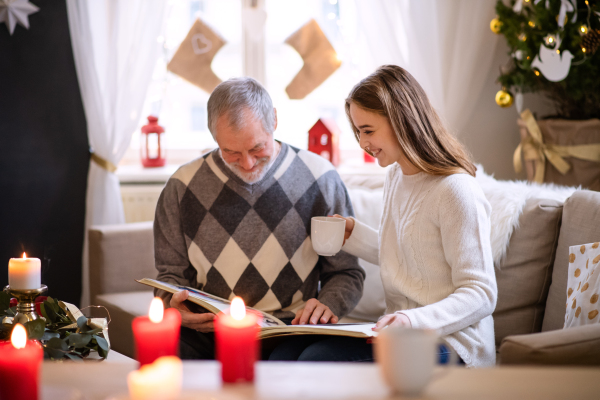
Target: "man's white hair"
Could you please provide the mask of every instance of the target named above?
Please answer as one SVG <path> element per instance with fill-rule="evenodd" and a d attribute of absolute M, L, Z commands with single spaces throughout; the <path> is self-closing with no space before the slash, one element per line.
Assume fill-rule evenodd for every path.
<path fill-rule="evenodd" d="M 248 77 L 241 78 L 233 78 L 223 82 L 216 87 L 209 98 L 207 106 L 208 127 L 213 137 L 216 137 L 216 130 L 217 120 L 223 115 L 227 114 L 230 126 L 239 129 L 243 126 L 245 118 L 248 118 L 248 110 L 252 113 L 254 117 L 260 120 L 266 132 L 273 134 L 275 127 L 275 114 L 271 98 L 266 90 L 259 82 L 252 78 Z"/>

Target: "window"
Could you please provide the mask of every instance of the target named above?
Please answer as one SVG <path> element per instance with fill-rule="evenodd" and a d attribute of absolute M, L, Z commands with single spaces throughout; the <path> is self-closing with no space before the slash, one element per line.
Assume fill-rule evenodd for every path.
<path fill-rule="evenodd" d="M 201 132 L 206 131 L 207 123 L 207 117 L 206 104 L 197 105 L 199 104 L 193 104 L 191 107 L 190 114 L 191 126 L 191 130 L 195 132 Z"/>
<path fill-rule="evenodd" d="M 352 0 L 258 0 L 267 13 L 264 39 L 265 51 L 265 85 L 271 96 L 278 113 L 278 127 L 274 137 L 297 147 L 307 148 L 308 131 L 320 117 L 334 119 L 341 130 L 340 146 L 343 159 L 362 158 L 362 153 L 348 125 L 344 109 L 344 100 L 352 87 L 360 78 L 358 67 L 360 56 L 359 51 L 356 15 Z M 199 17 L 226 39 L 227 43 L 217 54 L 212 64 L 212 69 L 222 80 L 243 75 L 242 2 L 247 0 L 169 0 L 163 32 L 156 40 L 163 50 L 157 61 L 144 106 L 141 120 L 137 131 L 133 136 L 131 148 L 123 163 L 137 163 L 139 158 L 139 128 L 146 123 L 146 115 L 153 114 L 159 116 L 159 123 L 165 128 L 168 162 L 177 164 L 189 161 L 205 150 L 217 146 L 207 128 L 206 104 L 209 94 L 166 70 L 166 65 L 188 32 L 195 19 Z M 304 63 L 297 52 L 283 41 L 312 18 L 315 19 L 335 49 L 342 62 L 341 67 L 303 100 L 290 100 L 284 90 Z"/>

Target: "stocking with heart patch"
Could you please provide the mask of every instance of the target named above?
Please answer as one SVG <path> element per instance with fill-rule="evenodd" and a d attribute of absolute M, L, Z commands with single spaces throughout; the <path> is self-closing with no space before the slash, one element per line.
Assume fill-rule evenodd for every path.
<path fill-rule="evenodd" d="M 307 23 L 285 40 L 285 42 L 294 48 L 300 55 L 304 61 L 304 65 L 286 88 L 286 92 L 290 99 L 303 99 L 321 84 L 340 67 L 341 63 L 337 55 L 335 50 L 317 23 L 314 19 Z"/>
<path fill-rule="evenodd" d="M 212 70 L 211 65 L 213 59 L 218 50 L 226 44 L 226 41 L 215 31 L 199 19 L 197 19 L 171 60 L 167 65 L 167 69 L 209 93 L 222 81 Z"/>

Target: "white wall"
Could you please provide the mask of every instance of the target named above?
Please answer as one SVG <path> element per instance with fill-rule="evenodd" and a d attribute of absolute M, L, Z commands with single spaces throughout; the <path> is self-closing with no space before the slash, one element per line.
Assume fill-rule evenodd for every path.
<path fill-rule="evenodd" d="M 458 136 L 462 143 L 467 146 L 476 162 L 482 164 L 486 172 L 492 174 L 498 179 L 525 179 L 524 172 L 518 175 L 514 172 L 512 160 L 514 151 L 520 142 L 519 132 L 516 121 L 518 117 L 515 105 L 509 108 L 500 108 L 495 102 L 495 94 L 501 87 L 496 81 L 499 74 L 499 67 L 508 61 L 508 48 L 503 37 L 501 37 L 497 46 L 493 63 L 495 67 L 491 69 L 479 99 L 473 99 L 477 104 L 468 124 Z M 552 107 L 540 95 L 526 94 L 524 98 L 524 109 L 528 108 L 537 116 L 544 116 L 552 113 Z"/>

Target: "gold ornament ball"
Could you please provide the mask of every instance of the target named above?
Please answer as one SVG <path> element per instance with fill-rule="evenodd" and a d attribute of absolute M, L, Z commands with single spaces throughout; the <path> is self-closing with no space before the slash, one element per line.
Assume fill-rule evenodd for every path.
<path fill-rule="evenodd" d="M 509 92 L 504 90 L 501 90 L 496 93 L 495 100 L 497 104 L 498 105 L 503 108 L 507 108 L 511 106 L 513 103 L 513 97 Z"/>
<path fill-rule="evenodd" d="M 502 21 L 501 23 L 498 18 L 494 18 L 490 23 L 490 28 L 493 33 L 498 34 L 500 33 L 500 29 L 502 25 Z"/>

